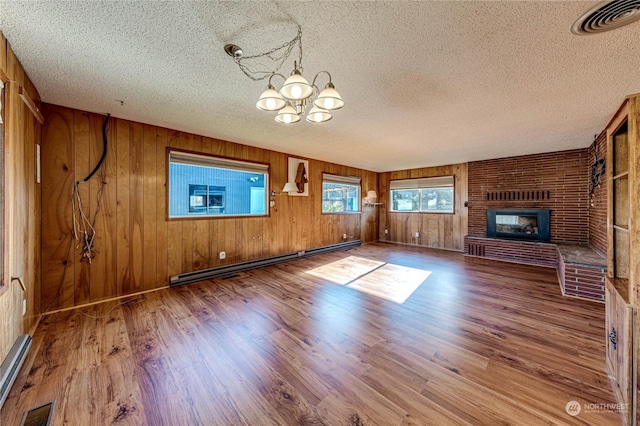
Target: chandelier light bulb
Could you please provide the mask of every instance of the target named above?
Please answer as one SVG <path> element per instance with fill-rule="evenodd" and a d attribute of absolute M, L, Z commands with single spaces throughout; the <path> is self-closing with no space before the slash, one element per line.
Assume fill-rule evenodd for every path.
<path fill-rule="evenodd" d="M 331 119 L 332 115 L 330 111 L 324 110 L 314 105 L 309 111 L 306 118 L 307 121 L 317 123 L 325 122 Z"/>
<path fill-rule="evenodd" d="M 313 88 L 309 84 L 305 78 L 301 75 L 300 70 L 296 68 L 289 78 L 287 78 L 283 86 L 280 90 L 280 94 L 283 98 L 294 101 L 302 100 L 310 97 L 313 92 Z"/>
<path fill-rule="evenodd" d="M 300 85 L 299 84 L 295 84 L 291 86 L 291 94 L 294 98 L 299 99 L 302 94 L 302 89 Z"/>
<path fill-rule="evenodd" d="M 256 107 L 262 110 L 267 111 L 276 111 L 284 107 L 287 103 L 285 101 L 270 83 L 265 90 L 261 95 L 257 103 L 256 102 Z"/>
<path fill-rule="evenodd" d="M 324 89 L 318 96 L 314 102 L 314 105 L 322 109 L 329 110 L 334 110 L 342 108 L 344 104 L 339 93 L 335 89 L 334 85 L 331 82 L 326 85 Z"/>
<path fill-rule="evenodd" d="M 295 109 L 289 104 L 288 104 L 279 111 L 275 118 L 276 121 L 282 123 L 287 124 L 294 123 L 300 121 L 300 117 L 297 113 Z"/>

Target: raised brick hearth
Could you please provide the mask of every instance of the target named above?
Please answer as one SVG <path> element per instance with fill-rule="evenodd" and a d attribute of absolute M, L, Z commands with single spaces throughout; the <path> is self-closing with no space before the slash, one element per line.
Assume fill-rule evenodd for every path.
<path fill-rule="evenodd" d="M 557 256 L 557 248 L 555 244 L 493 238 L 466 236 L 464 239 L 464 253 L 468 255 L 521 263 L 533 264 L 551 267 L 557 267 L 558 263 Z"/>
<path fill-rule="evenodd" d="M 464 237 L 464 251 L 466 255 L 491 259 L 544 266 L 557 268 L 559 281 L 563 295 L 584 298 L 603 302 L 605 293 L 604 284 L 604 278 L 606 274 L 606 258 L 588 246 L 519 241 L 494 238 L 468 236 Z"/>

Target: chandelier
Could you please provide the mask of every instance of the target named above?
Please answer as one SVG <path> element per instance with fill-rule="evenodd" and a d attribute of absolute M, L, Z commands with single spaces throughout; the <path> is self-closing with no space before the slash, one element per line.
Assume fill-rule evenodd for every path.
<path fill-rule="evenodd" d="M 342 108 L 345 104 L 332 82 L 331 74 L 327 71 L 319 71 L 313 79 L 311 84 L 303 77 L 302 54 L 302 29 L 298 25 L 298 34 L 294 39 L 267 52 L 249 56 L 244 56 L 241 48 L 233 44 L 226 44 L 224 49 L 247 76 L 255 81 L 263 80 L 268 78 L 268 84 L 255 106 L 263 111 L 276 112 L 275 120 L 280 123 L 288 124 L 300 121 L 302 116 L 306 116 L 307 121 L 316 123 L 325 122 L 332 118 L 332 111 Z M 294 62 L 294 68 L 288 78 L 277 72 L 288 58 L 296 44 L 299 48 L 298 60 Z M 259 58 L 262 59 L 266 58 L 274 62 L 274 69 L 268 70 L 251 69 L 249 64 Z M 316 84 L 319 77 L 325 74 L 328 78 L 328 82 L 321 91 Z M 272 82 L 275 77 L 282 78 L 284 83 L 278 92 Z M 308 105 L 312 105 L 308 111 Z"/>

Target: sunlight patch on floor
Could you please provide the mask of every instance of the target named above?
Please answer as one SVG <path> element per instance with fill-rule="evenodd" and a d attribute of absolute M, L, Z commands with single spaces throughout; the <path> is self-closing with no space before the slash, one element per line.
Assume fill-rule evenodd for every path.
<path fill-rule="evenodd" d="M 430 276 L 431 272 L 424 270 L 392 264 L 387 264 L 348 284 L 349 287 L 373 296 L 379 297 L 396 303 L 401 304 Z"/>
<path fill-rule="evenodd" d="M 377 261 L 355 256 L 349 257 L 306 271 L 306 273 L 356 290 L 364 293 L 400 304 L 404 303 L 419 286 L 430 276 L 431 272 L 424 270 Z"/>
<path fill-rule="evenodd" d="M 349 257 L 318 267 L 306 272 L 308 274 L 331 281 L 338 284 L 343 285 L 347 284 L 385 264 L 385 262 L 375 261 L 355 256 L 349 256 Z"/>

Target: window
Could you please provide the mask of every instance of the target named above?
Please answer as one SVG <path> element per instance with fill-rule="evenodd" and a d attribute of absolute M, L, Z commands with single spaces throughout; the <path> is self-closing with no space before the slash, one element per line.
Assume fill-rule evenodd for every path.
<path fill-rule="evenodd" d="M 169 150 L 169 218 L 240 216 L 263 216 L 267 214 L 269 168 L 267 164 L 254 163 L 185 152 L 177 150 Z"/>
<path fill-rule="evenodd" d="M 360 212 L 360 185 L 361 179 L 356 177 L 334 175 L 323 173 L 322 192 L 322 213 L 335 213 Z"/>
<path fill-rule="evenodd" d="M 442 177 L 411 179 L 390 181 L 392 206 L 391 211 L 400 212 L 422 212 L 445 213 L 454 213 L 454 176 L 446 176 Z"/>

